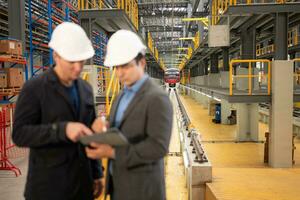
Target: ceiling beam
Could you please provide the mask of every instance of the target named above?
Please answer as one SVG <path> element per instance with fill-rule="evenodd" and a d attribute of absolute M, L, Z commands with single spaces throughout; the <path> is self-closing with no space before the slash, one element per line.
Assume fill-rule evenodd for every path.
<path fill-rule="evenodd" d="M 159 25 L 151 25 L 149 26 L 145 26 L 146 29 L 151 32 L 164 32 L 164 31 L 168 32 L 172 31 L 172 27 L 168 26 L 164 26 L 166 27 Z M 182 32 L 182 28 L 174 27 L 173 28 L 173 32 Z"/>

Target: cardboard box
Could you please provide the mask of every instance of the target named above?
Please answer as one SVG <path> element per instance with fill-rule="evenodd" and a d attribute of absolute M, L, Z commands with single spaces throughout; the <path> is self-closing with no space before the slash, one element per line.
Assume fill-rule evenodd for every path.
<path fill-rule="evenodd" d="M 7 79 L 7 74 L 5 73 L 0 73 L 0 88 L 7 88 L 7 82 L 8 84 Z"/>
<path fill-rule="evenodd" d="M 24 79 L 23 70 L 22 68 L 6 68 L 1 70 L 7 74 L 7 86 L 8 88 L 15 87 L 22 87 L 24 83 Z"/>
<path fill-rule="evenodd" d="M 0 54 L 6 54 L 13 55 L 22 56 L 23 52 L 22 51 L 22 42 L 15 40 L 0 40 Z"/>

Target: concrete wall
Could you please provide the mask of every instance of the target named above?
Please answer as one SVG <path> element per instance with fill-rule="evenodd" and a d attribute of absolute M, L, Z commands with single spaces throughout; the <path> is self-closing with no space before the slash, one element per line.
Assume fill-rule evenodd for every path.
<path fill-rule="evenodd" d="M 228 116 L 230 116 L 231 112 L 231 110 L 235 110 L 235 108 L 234 104 L 228 103 L 229 102 L 223 99 L 221 101 L 221 123 L 224 124 L 229 124 L 228 120 Z"/>
<path fill-rule="evenodd" d="M 207 75 L 205 76 L 201 76 L 191 77 L 190 82 L 191 80 L 191 84 L 201 85 L 202 86 L 206 86 L 208 81 L 206 80 L 208 79 Z"/>
<path fill-rule="evenodd" d="M 259 129 L 258 131 L 258 122 L 259 118 L 258 113 L 258 104 L 253 103 L 253 104 L 238 103 L 237 105 L 236 103 L 237 111 L 237 128 L 236 133 L 237 131 L 237 140 L 240 141 L 258 141 L 259 137 L 258 136 Z"/>
<path fill-rule="evenodd" d="M 221 76 L 218 72 L 218 74 L 208 74 L 207 78 L 208 80 L 208 86 L 211 87 L 220 87 L 220 82 Z"/>
<path fill-rule="evenodd" d="M 221 77 L 219 78 L 221 78 L 220 83 L 221 88 L 229 88 L 229 72 L 227 71 L 221 71 L 220 74 Z"/>
<path fill-rule="evenodd" d="M 236 89 L 241 90 L 248 90 L 249 80 L 248 78 L 235 78 L 236 88 Z M 237 75 L 248 75 L 248 71 L 250 71 L 246 68 L 237 68 Z M 259 89 L 258 78 L 253 78 L 252 81 L 252 90 L 257 90 Z M 254 68 L 252 74 L 257 75 L 259 70 L 256 68 Z"/>

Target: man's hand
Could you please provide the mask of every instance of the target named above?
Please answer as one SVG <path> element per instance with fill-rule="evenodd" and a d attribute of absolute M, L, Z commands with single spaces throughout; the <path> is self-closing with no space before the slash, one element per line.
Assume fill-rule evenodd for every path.
<path fill-rule="evenodd" d="M 93 123 L 91 129 L 92 127 L 92 129 L 95 133 L 99 133 L 106 132 L 107 128 L 107 121 L 105 121 L 105 118 L 101 117 L 99 117 L 95 119 Z"/>
<path fill-rule="evenodd" d="M 68 122 L 66 126 L 66 134 L 67 138 L 74 142 L 77 142 L 81 136 L 88 135 L 92 135 L 93 133 L 90 129 L 83 124 L 82 123 L 74 122 Z"/>
<path fill-rule="evenodd" d="M 115 149 L 113 148 L 109 145 L 105 144 L 101 144 L 95 143 L 94 142 L 90 144 L 91 148 L 87 147 L 86 150 L 87 156 L 92 159 L 110 158 L 115 158 Z"/>
<path fill-rule="evenodd" d="M 104 186 L 104 178 L 100 179 L 96 179 L 94 180 L 93 189 L 93 195 L 95 199 L 97 198 L 102 194 Z"/>

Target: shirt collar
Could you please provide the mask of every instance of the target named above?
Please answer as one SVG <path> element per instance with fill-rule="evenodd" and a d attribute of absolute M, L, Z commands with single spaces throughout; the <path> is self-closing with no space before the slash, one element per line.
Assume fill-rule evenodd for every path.
<path fill-rule="evenodd" d="M 126 86 L 124 86 L 124 92 L 131 91 L 135 93 L 139 90 L 145 81 L 147 80 L 148 76 L 146 73 L 144 76 L 143 74 L 143 77 L 137 81 L 129 88 Z"/>

